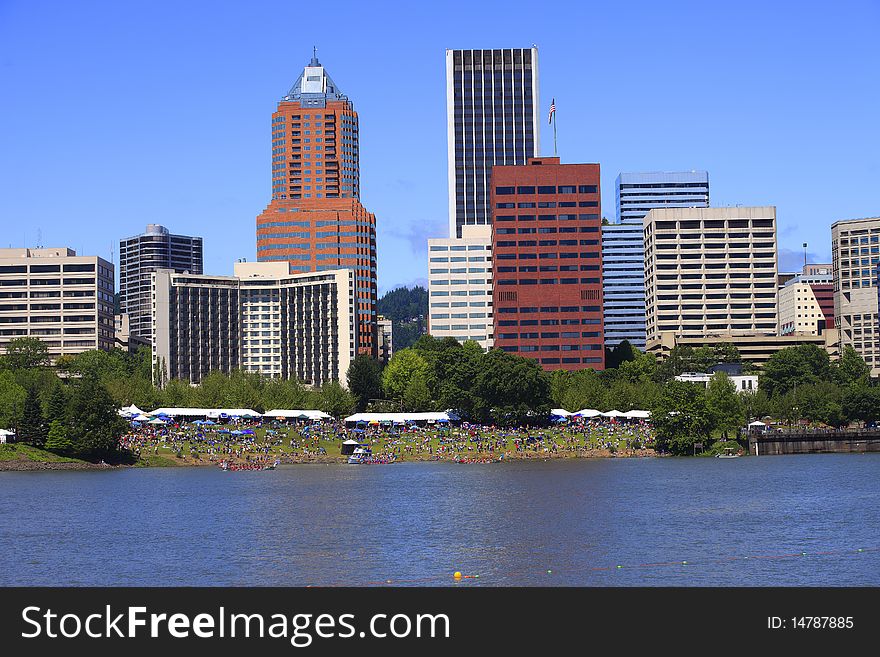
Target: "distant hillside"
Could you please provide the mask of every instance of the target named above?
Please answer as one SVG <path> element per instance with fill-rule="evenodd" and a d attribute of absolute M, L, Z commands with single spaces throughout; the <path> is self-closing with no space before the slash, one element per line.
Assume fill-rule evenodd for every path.
<path fill-rule="evenodd" d="M 388 292 L 378 300 L 378 313 L 392 320 L 392 331 L 393 349 L 397 351 L 413 344 L 418 337 L 426 332 L 427 326 L 428 302 L 428 292 L 424 287 L 416 286 L 412 288 L 404 287 L 397 288 Z"/>

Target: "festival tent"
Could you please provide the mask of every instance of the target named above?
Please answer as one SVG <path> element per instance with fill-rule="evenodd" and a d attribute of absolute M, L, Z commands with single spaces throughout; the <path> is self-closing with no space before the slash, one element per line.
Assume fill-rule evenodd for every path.
<path fill-rule="evenodd" d="M 643 410 L 632 410 L 622 414 L 621 417 L 632 419 L 648 419 L 651 415 L 649 411 Z"/>
<path fill-rule="evenodd" d="M 157 417 L 149 421 L 148 424 L 155 425 L 164 425 L 165 421 Z"/>
<path fill-rule="evenodd" d="M 120 408 L 117 412 L 120 416 L 125 417 L 131 417 L 144 414 L 144 412 L 135 405 L 133 403 L 131 406 L 127 407 Z"/>
<path fill-rule="evenodd" d="M 0 429 L 0 443 L 5 443 L 13 441 L 15 437 L 15 432 L 10 430 Z"/>
<path fill-rule="evenodd" d="M 441 413 L 437 412 L 413 412 L 411 413 L 358 413 L 344 418 L 345 424 L 352 424 L 365 423 L 374 425 L 383 423 L 388 424 L 396 422 L 400 422 L 404 423 L 412 421 L 422 423 L 427 423 L 448 422 L 455 419 L 455 416 L 445 412 Z"/>
<path fill-rule="evenodd" d="M 137 415 L 137 416 L 132 418 L 132 421 L 144 422 L 148 422 L 152 419 L 150 416 L 142 414 Z"/>
<path fill-rule="evenodd" d="M 248 417 L 257 418 L 261 417 L 259 413 L 251 409 L 217 409 L 195 408 L 178 408 L 159 408 L 149 413 L 149 415 L 156 416 L 165 416 L 175 418 L 201 418 L 240 417 Z"/>
<path fill-rule="evenodd" d="M 601 413 L 602 417 L 613 418 L 620 417 L 624 415 L 624 414 L 619 411 L 615 409 L 612 410 L 605 413 Z"/>
<path fill-rule="evenodd" d="M 591 418 L 596 417 L 602 415 L 602 413 L 595 409 L 583 409 L 571 415 L 574 417 Z"/>
<path fill-rule="evenodd" d="M 268 418 L 283 419 L 306 419 L 316 421 L 331 419 L 331 416 L 319 410 L 296 410 L 275 409 L 265 412 L 264 416 Z"/>
<path fill-rule="evenodd" d="M 551 409 L 550 414 L 552 416 L 564 417 L 568 417 L 573 414 L 564 409 L 559 408 L 557 409 Z"/>

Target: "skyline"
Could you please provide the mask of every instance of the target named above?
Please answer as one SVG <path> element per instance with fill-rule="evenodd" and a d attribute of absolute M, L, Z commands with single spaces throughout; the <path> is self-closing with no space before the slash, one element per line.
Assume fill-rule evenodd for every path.
<path fill-rule="evenodd" d="M 173 233 L 204 237 L 205 273 L 227 275 L 238 257 L 256 261 L 255 219 L 270 200 L 271 111 L 318 48 L 318 57 L 355 105 L 361 120 L 361 200 L 377 216 L 380 293 L 402 284 L 427 284 L 427 237 L 448 237 L 445 49 L 539 46 L 541 156 L 552 153 L 552 127 L 545 123 L 551 97 L 556 100 L 561 162 L 601 164 L 603 197 L 613 199 L 614 181 L 619 172 L 707 169 L 713 207 L 775 205 L 779 221 L 779 271 L 799 269 L 806 240 L 811 261 L 830 262 L 832 222 L 880 214 L 875 182 L 880 176 L 880 136 L 872 117 L 880 90 L 863 82 L 874 78 L 880 56 L 870 48 L 872 33 L 880 22 L 880 4 L 850 1 L 830 14 L 813 2 L 793 13 L 752 3 L 728 9 L 681 2 L 672 7 L 583 7 L 564 2 L 529 21 L 521 19 L 530 4 L 505 3 L 522 11 L 497 12 L 498 5 L 466 6 L 471 23 L 457 21 L 455 6 L 408 8 L 408 15 L 344 3 L 352 20 L 325 28 L 317 21 L 300 41 L 265 39 L 267 25 L 290 23 L 298 11 L 265 3 L 245 7 L 130 3 L 123 7 L 101 1 L 75 7 L 57 3 L 0 3 L 0 69 L 4 83 L 0 169 L 8 190 L 0 202 L 1 247 L 37 246 L 37 230 L 43 246 L 64 246 L 119 262 L 119 240 L 142 232 L 148 223 L 164 224 Z M 431 34 L 399 29 L 408 20 L 432 25 Z M 613 221 L 613 208 L 606 202 L 603 215 Z"/>

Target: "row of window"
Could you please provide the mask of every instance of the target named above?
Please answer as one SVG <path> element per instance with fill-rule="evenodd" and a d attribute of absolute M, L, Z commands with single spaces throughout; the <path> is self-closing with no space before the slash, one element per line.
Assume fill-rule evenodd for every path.
<path fill-rule="evenodd" d="M 520 195 L 533 194 L 571 194 L 578 193 L 585 194 L 589 193 L 593 194 L 598 193 L 598 185 L 564 185 L 560 186 L 495 186 L 495 195 L 511 195 L 516 194 Z"/>

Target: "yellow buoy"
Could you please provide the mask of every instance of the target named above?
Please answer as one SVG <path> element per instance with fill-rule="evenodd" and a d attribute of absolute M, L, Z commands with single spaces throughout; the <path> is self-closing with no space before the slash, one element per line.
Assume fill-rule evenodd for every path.
<path fill-rule="evenodd" d="M 453 574 L 454 579 L 461 579 L 462 575 L 461 572 L 457 571 Z"/>

